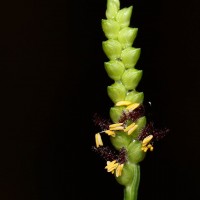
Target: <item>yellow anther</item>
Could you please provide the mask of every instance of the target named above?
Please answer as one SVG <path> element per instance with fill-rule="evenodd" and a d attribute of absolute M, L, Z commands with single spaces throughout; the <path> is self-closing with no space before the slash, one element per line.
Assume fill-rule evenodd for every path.
<path fill-rule="evenodd" d="M 113 137 L 115 137 L 115 135 L 116 135 L 114 131 L 110 130 L 106 130 L 105 133 Z"/>
<path fill-rule="evenodd" d="M 113 170 L 114 170 L 118 167 L 119 163 L 115 162 L 117 161 L 115 160 L 111 162 L 109 161 L 107 161 L 107 166 L 104 168 L 107 169 L 107 172 L 112 172 L 113 174 Z"/>
<path fill-rule="evenodd" d="M 150 148 L 150 151 L 153 151 L 154 148 L 153 147 L 151 144 L 148 144 L 147 146 L 149 150 Z"/>
<path fill-rule="evenodd" d="M 124 132 L 126 132 L 130 130 L 131 128 L 135 126 L 135 123 L 133 123 L 131 124 L 124 129 Z"/>
<path fill-rule="evenodd" d="M 146 136 L 142 142 L 142 146 L 146 146 L 153 138 L 153 135 L 148 135 L 147 138 Z"/>
<path fill-rule="evenodd" d="M 111 128 L 109 129 L 113 131 L 116 130 L 124 130 L 124 127 L 123 126 L 120 126 Z"/>
<path fill-rule="evenodd" d="M 134 132 L 138 126 L 139 125 L 137 125 L 133 126 L 128 132 L 128 135 L 132 134 Z"/>
<path fill-rule="evenodd" d="M 119 164 L 117 163 L 115 164 L 111 167 L 107 169 L 107 172 L 111 172 L 117 168 Z"/>
<path fill-rule="evenodd" d="M 107 161 L 107 166 L 104 168 L 106 169 L 110 168 L 112 166 L 116 163 L 116 160 L 111 161 L 113 162 L 109 161 Z"/>
<path fill-rule="evenodd" d="M 134 104 L 131 104 L 125 108 L 130 111 L 131 111 L 137 108 L 140 104 L 138 103 L 132 103 Z"/>
<path fill-rule="evenodd" d="M 117 124 L 113 124 L 109 125 L 109 128 L 112 128 L 117 127 L 123 125 L 123 123 L 115 123 Z"/>
<path fill-rule="evenodd" d="M 116 170 L 116 177 L 117 177 L 121 176 L 124 164 L 119 164 Z"/>
<path fill-rule="evenodd" d="M 107 161 L 107 166 L 106 165 L 105 170 L 110 163 L 111 163 L 111 161 Z M 116 162 L 115 159 L 114 161 Z"/>
<path fill-rule="evenodd" d="M 96 135 L 95 133 L 95 140 L 97 149 L 99 146 L 103 146 L 103 142 L 102 141 L 101 136 L 98 132 Z"/>
<path fill-rule="evenodd" d="M 143 150 L 145 153 L 146 151 L 147 153 L 148 147 L 144 146 L 146 147 L 142 147 L 141 150 Z"/>
<path fill-rule="evenodd" d="M 148 148 L 150 151 L 153 151 L 153 146 L 150 144 L 149 144 L 153 138 L 153 135 L 150 135 L 145 138 L 144 139 L 142 142 L 142 146 L 141 150 L 144 150 L 142 151 L 147 152 Z"/>
<path fill-rule="evenodd" d="M 129 101 L 120 101 L 116 103 L 115 106 L 127 106 L 133 103 Z"/>

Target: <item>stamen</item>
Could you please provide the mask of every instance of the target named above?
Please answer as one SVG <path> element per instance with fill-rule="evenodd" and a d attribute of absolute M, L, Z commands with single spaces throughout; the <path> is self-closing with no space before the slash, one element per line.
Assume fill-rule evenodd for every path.
<path fill-rule="evenodd" d="M 148 148 L 145 146 L 146 147 L 142 147 L 141 150 L 144 150 L 142 151 L 147 152 Z"/>
<path fill-rule="evenodd" d="M 95 140 L 97 149 L 99 146 L 103 146 L 103 142 L 102 141 L 101 136 L 98 132 L 96 135 L 95 133 Z"/>
<path fill-rule="evenodd" d="M 111 172 L 117 168 L 119 164 L 120 163 L 115 162 L 117 161 L 115 160 L 111 162 L 109 161 L 107 161 L 107 166 L 104 168 L 107 169 L 107 172 Z"/>
<path fill-rule="evenodd" d="M 153 135 L 148 135 L 147 138 L 146 136 L 142 142 L 142 146 L 146 146 L 153 138 Z"/>
<path fill-rule="evenodd" d="M 132 103 L 134 104 L 130 104 L 130 105 L 126 107 L 127 110 L 132 111 L 137 108 L 140 104 L 138 103 Z"/>
<path fill-rule="evenodd" d="M 127 106 L 133 103 L 129 101 L 120 101 L 116 103 L 115 106 Z"/>
<path fill-rule="evenodd" d="M 122 126 L 117 126 L 119 127 L 114 127 L 109 129 L 113 131 L 114 130 L 124 130 L 124 127 Z"/>
<path fill-rule="evenodd" d="M 109 128 L 112 128 L 117 127 L 123 125 L 123 123 L 115 123 L 117 124 L 113 124 L 109 125 Z"/>
<path fill-rule="evenodd" d="M 153 151 L 154 147 L 150 144 L 147 145 L 148 149 L 150 149 L 150 151 Z"/>
<path fill-rule="evenodd" d="M 116 177 L 117 177 L 121 176 L 124 164 L 119 164 L 116 170 Z"/>
<path fill-rule="evenodd" d="M 107 169 L 107 172 L 112 172 L 113 174 L 113 171 L 117 168 L 119 164 L 117 163 L 116 162 L 113 166 Z"/>
<path fill-rule="evenodd" d="M 114 131 L 110 130 L 107 130 L 103 132 L 105 132 L 105 133 L 113 137 L 115 137 L 115 135 L 116 135 Z"/>
<path fill-rule="evenodd" d="M 151 140 L 153 139 L 153 135 L 148 135 L 147 138 L 146 136 L 142 142 L 142 145 L 141 150 L 144 150 L 142 151 L 147 152 L 148 149 L 150 149 L 150 151 L 153 151 L 153 147 L 151 143 L 150 145 Z"/>
<path fill-rule="evenodd" d="M 128 135 L 130 135 L 135 131 L 138 126 L 139 125 L 135 125 L 135 126 L 131 128 L 128 132 Z"/>
<path fill-rule="evenodd" d="M 135 126 L 135 123 L 133 123 L 131 124 L 124 129 L 124 132 L 126 132 L 130 130 L 131 128 Z"/>

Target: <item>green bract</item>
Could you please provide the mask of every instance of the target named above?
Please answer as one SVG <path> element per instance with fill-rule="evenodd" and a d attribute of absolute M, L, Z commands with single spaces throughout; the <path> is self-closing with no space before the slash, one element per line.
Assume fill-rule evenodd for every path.
<path fill-rule="evenodd" d="M 123 101 L 125 99 L 126 95 L 126 90 L 125 86 L 122 83 L 116 82 L 110 86 L 107 87 L 108 95 L 113 102 L 116 103 L 120 101 Z"/>
<path fill-rule="evenodd" d="M 123 64 L 124 62 L 125 68 L 130 68 L 135 67 L 136 64 L 138 60 L 140 55 L 140 51 L 142 51 L 138 48 L 135 48 L 129 47 L 125 49 L 124 49 L 121 54 L 121 57 Z"/>
<path fill-rule="evenodd" d="M 110 39 L 106 41 L 105 41 L 102 43 L 103 47 L 103 49 L 107 57 L 111 60 L 115 60 L 119 58 L 120 58 L 122 49 L 122 48 L 121 44 L 116 40 Z"/>
<path fill-rule="evenodd" d="M 121 115 L 124 108 L 125 107 L 111 107 L 110 110 L 110 117 L 113 122 L 116 123 L 119 121 Z"/>
<path fill-rule="evenodd" d="M 119 0 L 107 0 L 107 6 L 106 15 L 107 19 L 115 19 L 117 14 L 119 10 L 120 4 Z"/>
<path fill-rule="evenodd" d="M 146 117 L 145 116 L 140 118 L 139 118 L 136 123 L 137 123 L 138 127 L 137 128 L 131 136 L 132 139 L 137 139 L 139 134 L 144 127 L 145 127 L 146 123 Z"/>
<path fill-rule="evenodd" d="M 127 137 L 129 136 L 124 133 L 125 132 L 119 131 L 117 135 L 114 137 L 112 137 L 110 138 L 111 142 L 116 149 L 118 150 L 122 148 L 123 147 L 128 148 L 128 147 L 131 142 L 131 137 Z"/>
<path fill-rule="evenodd" d="M 131 47 L 136 37 L 138 30 L 139 29 L 135 28 L 126 27 L 122 29 L 121 29 L 118 34 L 118 39 L 121 44 L 123 49 L 128 48 L 126 47 Z"/>
<path fill-rule="evenodd" d="M 105 64 L 104 65 L 108 75 L 111 79 L 116 80 L 114 81 L 120 80 L 124 72 L 125 68 L 122 62 L 116 60 L 112 60 L 108 62 L 103 63 Z"/>
<path fill-rule="evenodd" d="M 130 101 L 134 103 L 142 103 L 144 98 L 144 93 L 142 92 L 130 91 L 132 92 L 128 92 L 126 96 L 125 100 Z"/>
<path fill-rule="evenodd" d="M 120 25 L 114 20 L 110 20 L 112 19 L 104 20 L 103 18 L 102 23 L 102 28 L 107 38 L 112 39 L 117 39 L 120 28 Z"/>
<path fill-rule="evenodd" d="M 120 24 L 121 28 L 128 27 L 130 23 L 130 20 L 132 12 L 133 7 L 131 6 L 128 8 L 124 8 L 118 11 L 120 12 L 117 13 L 116 20 L 119 24 Z"/>
<path fill-rule="evenodd" d="M 145 152 L 141 150 L 141 142 L 134 140 L 133 143 L 132 141 L 128 147 L 128 158 L 129 162 L 133 163 L 137 163 L 141 162 L 144 158 L 146 154 Z"/>
<path fill-rule="evenodd" d="M 134 90 L 138 84 L 142 76 L 142 70 L 139 70 L 132 68 L 128 69 L 123 73 L 121 80 L 123 84 L 127 90 Z"/>
<path fill-rule="evenodd" d="M 130 184 L 132 180 L 132 176 L 129 175 L 134 173 L 133 167 L 128 163 L 124 165 L 123 171 L 123 175 L 118 177 L 116 177 L 117 182 L 120 184 L 125 186 Z"/>

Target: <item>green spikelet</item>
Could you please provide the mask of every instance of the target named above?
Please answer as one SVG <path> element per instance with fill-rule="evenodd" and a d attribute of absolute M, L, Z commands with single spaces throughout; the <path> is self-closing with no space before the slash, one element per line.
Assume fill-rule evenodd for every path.
<path fill-rule="evenodd" d="M 138 92 L 136 89 L 142 77 L 142 71 L 135 68 L 140 55 L 140 48 L 136 48 L 132 46 L 136 37 L 138 32 L 138 28 L 129 27 L 133 8 L 132 6 L 120 9 L 120 4 L 119 0 L 108 0 L 107 2 L 106 19 L 102 19 L 102 29 L 107 39 L 102 42 L 102 48 L 108 59 L 104 64 L 107 75 L 115 82 L 107 88 L 108 95 L 114 104 L 110 109 L 110 117 L 114 123 L 118 123 L 122 114 L 125 110 L 126 106 L 117 106 L 116 104 L 121 101 L 129 101 L 132 103 L 137 103 L 142 104 L 143 102 L 144 96 L 142 92 Z M 139 133 L 146 125 L 146 117 L 141 117 L 134 123 L 137 125 L 137 129 L 130 135 L 124 133 L 124 131 L 117 131 L 116 137 L 110 137 L 112 145 L 118 150 L 122 148 L 122 147 L 126 149 L 128 159 L 124 166 L 121 176 L 116 176 L 118 183 L 124 186 L 124 200 L 137 200 L 137 193 L 139 185 L 140 173 L 139 163 L 144 159 L 146 153 L 141 150 L 142 146 L 142 142 L 137 140 Z M 129 120 L 127 126 L 134 121 Z"/>
<path fill-rule="evenodd" d="M 102 48 L 107 58 L 107 59 L 104 63 L 105 70 L 109 78 L 112 79 L 112 83 L 107 87 L 107 94 L 113 104 L 109 111 L 110 118 L 112 122 L 97 120 L 101 128 L 100 132 L 95 134 L 96 147 L 92 148 L 107 161 L 105 169 L 113 174 L 116 180 L 124 189 L 124 200 L 137 200 L 139 184 L 140 182 L 140 163 L 145 157 L 148 150 L 153 152 L 153 143 L 163 138 L 168 131 L 167 129 L 161 130 L 154 128 L 153 122 L 147 122 L 143 103 L 144 97 L 144 93 L 137 90 L 139 84 L 143 74 L 142 70 L 138 69 L 138 60 L 140 56 L 141 49 L 133 46 L 138 32 L 138 28 L 129 27 L 133 8 L 132 6 L 120 9 L 120 0 L 107 0 L 107 8 L 105 13 L 106 19 L 102 19 L 102 28 L 106 39 L 102 43 Z M 104 144 L 101 135 L 106 134 L 109 136 L 112 148 Z"/>

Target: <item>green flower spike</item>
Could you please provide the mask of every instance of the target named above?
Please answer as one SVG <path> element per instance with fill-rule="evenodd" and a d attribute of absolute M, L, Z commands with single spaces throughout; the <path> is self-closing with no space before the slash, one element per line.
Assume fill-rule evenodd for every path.
<path fill-rule="evenodd" d="M 144 96 L 143 92 L 138 92 L 136 89 L 142 77 L 142 71 L 135 68 L 140 55 L 140 48 L 136 48 L 132 47 L 134 41 L 137 35 L 138 29 L 129 27 L 133 8 L 132 6 L 126 8 L 120 9 L 120 0 L 107 0 L 106 19 L 102 19 L 102 29 L 107 39 L 101 43 L 104 52 L 108 59 L 108 61 L 104 62 L 105 69 L 109 77 L 113 80 L 113 84 L 107 87 L 107 91 L 108 95 L 114 104 L 110 109 L 110 117 L 112 121 L 111 123 L 97 117 L 93 120 L 100 126 L 102 130 L 95 134 L 96 147 L 93 147 L 93 150 L 100 154 L 107 162 L 105 168 L 107 171 L 114 175 L 118 183 L 124 186 L 124 200 L 137 200 L 137 196 L 140 179 L 140 163 L 145 157 L 148 150 L 153 152 L 153 143 L 162 138 L 168 131 L 168 129 L 162 130 L 155 129 L 152 122 L 148 123 L 145 116 L 145 111 L 143 103 Z M 104 146 L 101 136 L 103 134 L 109 135 L 113 149 L 107 146 Z"/>

